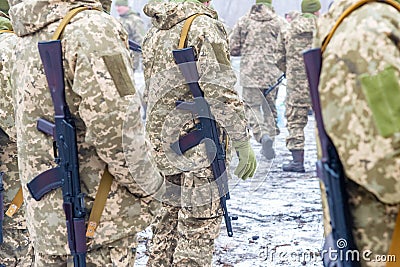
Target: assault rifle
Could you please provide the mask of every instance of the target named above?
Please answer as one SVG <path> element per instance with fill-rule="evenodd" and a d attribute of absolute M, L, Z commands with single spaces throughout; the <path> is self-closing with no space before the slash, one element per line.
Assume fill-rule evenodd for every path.
<path fill-rule="evenodd" d="M 76 132 L 74 120 L 70 113 L 69 108 L 65 100 L 64 75 L 64 71 L 62 61 L 62 50 L 60 40 L 45 42 L 39 42 L 38 46 L 40 55 L 51 94 L 55 112 L 55 128 L 53 124 L 42 119 L 38 120 L 38 129 L 44 129 L 47 134 L 52 134 L 55 140 L 53 144 L 55 161 L 58 166 L 40 174 L 31 181 L 28 185 L 28 189 L 35 200 L 39 200 L 48 192 L 61 186 L 63 197 L 63 207 L 66 217 L 66 223 L 68 235 L 68 243 L 73 259 L 75 267 L 82 267 L 86 266 L 86 240 L 85 217 L 86 213 L 84 201 L 84 196 L 80 188 L 79 166 L 77 150 Z"/>
<path fill-rule="evenodd" d="M 237 220 L 237 217 L 231 217 L 228 213 L 226 201 L 230 199 L 228 184 L 228 179 L 226 171 L 224 145 L 219 141 L 220 132 L 218 128 L 214 117 L 206 100 L 198 82 L 199 76 L 196 64 L 194 52 L 193 48 L 183 48 L 185 49 L 173 50 L 173 55 L 185 79 L 194 98 L 194 102 L 177 101 L 176 104 L 178 109 L 190 111 L 198 116 L 199 123 L 197 129 L 183 136 L 176 142 L 170 145 L 177 154 L 181 155 L 189 149 L 196 146 L 206 139 L 212 140 L 214 144 L 209 142 L 205 142 L 208 159 L 212 161 L 211 166 L 213 174 L 214 180 L 216 182 L 220 198 L 220 203 L 223 213 L 228 236 L 233 236 L 231 220 Z"/>
<path fill-rule="evenodd" d="M 325 186 L 329 209 L 332 231 L 330 235 L 325 238 L 324 251 L 332 251 L 336 250 L 337 254 L 336 261 L 326 253 L 324 254 L 323 261 L 325 267 L 335 266 L 340 267 L 358 267 L 360 264 L 358 259 L 349 259 L 353 256 L 352 252 L 356 251 L 356 247 L 354 241 L 352 233 L 352 222 L 349 207 L 345 183 L 346 179 L 343 167 L 336 149 L 333 143 L 325 130 L 321 109 L 318 87 L 322 61 L 322 51 L 319 48 L 306 51 L 303 55 L 310 87 L 310 92 L 313 108 L 315 115 L 322 155 L 321 159 L 317 161 L 317 173 L 319 177 L 323 182 Z"/>
<path fill-rule="evenodd" d="M 129 45 L 129 49 L 136 52 L 142 53 L 142 50 L 140 44 L 137 43 L 131 40 L 128 40 Z"/>
<path fill-rule="evenodd" d="M 3 177 L 4 173 L 2 172 L 0 172 L 0 244 L 4 243 L 3 242 L 3 229 L 4 211 L 4 192 Z"/>
<path fill-rule="evenodd" d="M 265 97 L 272 91 L 277 87 L 279 86 L 281 82 L 286 78 L 285 73 L 283 73 L 277 80 L 277 82 L 273 85 L 263 91 L 264 97 Z"/>

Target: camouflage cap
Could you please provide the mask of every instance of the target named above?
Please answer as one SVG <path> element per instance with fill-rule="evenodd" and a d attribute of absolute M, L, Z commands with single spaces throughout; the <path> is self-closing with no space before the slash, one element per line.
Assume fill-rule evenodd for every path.
<path fill-rule="evenodd" d="M 321 9 L 321 4 L 319 0 L 303 0 L 301 4 L 301 8 L 303 13 L 312 13 L 316 12 Z"/>
<path fill-rule="evenodd" d="M 115 3 L 116 6 L 130 6 L 128 4 L 128 0 L 116 0 Z"/>
<path fill-rule="evenodd" d="M 256 0 L 256 4 L 266 3 L 271 4 L 272 4 L 272 0 Z"/>
<path fill-rule="evenodd" d="M 8 14 L 9 6 L 8 2 L 6 1 L 8 0 L 0 0 L 0 11 L 5 12 L 3 13 Z"/>

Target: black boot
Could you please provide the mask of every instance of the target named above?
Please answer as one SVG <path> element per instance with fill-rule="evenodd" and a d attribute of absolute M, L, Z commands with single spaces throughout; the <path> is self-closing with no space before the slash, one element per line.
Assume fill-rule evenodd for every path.
<path fill-rule="evenodd" d="M 268 160 L 272 159 L 275 157 L 275 153 L 273 147 L 273 140 L 266 134 L 264 134 L 261 139 L 260 141 L 262 145 L 261 154 L 265 156 Z"/>
<path fill-rule="evenodd" d="M 288 172 L 298 172 L 303 173 L 305 172 L 304 165 L 304 150 L 291 150 L 293 160 L 288 163 L 289 164 L 284 164 L 282 167 L 283 171 Z"/>

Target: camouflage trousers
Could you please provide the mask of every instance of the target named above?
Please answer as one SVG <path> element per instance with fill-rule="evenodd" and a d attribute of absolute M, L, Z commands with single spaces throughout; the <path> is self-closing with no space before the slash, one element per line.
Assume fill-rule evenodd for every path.
<path fill-rule="evenodd" d="M 214 248 L 214 241 L 219 235 L 222 216 L 219 206 L 219 199 L 217 196 L 213 197 L 214 188 L 210 189 L 209 177 L 211 177 L 211 172 L 208 168 L 204 173 L 184 173 L 176 175 L 166 176 L 167 181 L 167 190 L 165 199 L 161 213 L 153 226 L 153 235 L 147 267 L 168 267 L 172 266 L 177 267 L 190 266 L 203 267 L 212 266 L 212 259 Z M 190 190 L 196 187 L 200 188 L 198 192 Z M 172 200 L 178 198 L 181 205 Z M 181 186 L 181 192 L 177 191 Z"/>
<path fill-rule="evenodd" d="M 266 88 L 259 88 L 243 87 L 243 97 L 245 104 L 245 108 L 246 116 L 249 122 L 249 126 L 252 128 L 253 134 L 255 139 L 259 142 L 264 134 L 266 134 L 273 137 L 279 134 L 280 132 L 277 122 L 277 111 L 276 106 L 277 88 L 268 94 L 265 98 L 262 91 Z"/>
<path fill-rule="evenodd" d="M 86 259 L 86 266 L 89 267 L 103 266 L 106 267 L 133 267 L 135 262 L 136 250 L 137 245 L 136 234 L 128 237 L 118 240 L 106 245 L 91 250 L 87 252 Z M 48 255 L 40 253 L 35 250 L 35 267 L 74 267 L 72 256 L 68 255 Z"/>
<path fill-rule="evenodd" d="M 18 229 L 14 229 L 4 228 L 3 233 L 4 242 L 0 246 L 0 267 L 2 263 L 3 265 L 9 267 L 29 267 L 33 266 L 33 250 L 30 242 L 29 241 L 29 235 L 27 230 Z M 5 218 L 5 224 L 7 219 Z"/>
<path fill-rule="evenodd" d="M 287 121 L 286 127 L 287 127 L 289 134 L 286 140 L 286 147 L 290 150 L 304 150 L 305 139 L 304 132 L 304 128 L 306 127 L 308 120 L 308 114 L 309 106 L 296 105 L 296 103 L 286 102 L 286 110 L 285 114 Z"/>
<path fill-rule="evenodd" d="M 383 267 L 387 264 L 384 262 L 376 262 L 375 257 L 379 255 L 387 255 L 391 242 L 391 240 L 400 206 L 398 205 L 389 205 L 381 202 L 371 193 L 364 188 L 353 182 L 349 182 L 347 189 L 349 195 L 350 209 L 353 219 L 353 233 L 356 245 L 361 255 L 363 251 L 369 250 L 373 253 L 366 259 L 361 258 L 361 263 L 362 267 Z"/>
<path fill-rule="evenodd" d="M 386 263 L 379 260 L 382 256 L 386 257 L 390 248 L 392 236 L 395 226 L 397 216 L 400 206 L 398 205 L 391 205 L 385 204 L 380 201 L 371 193 L 361 186 L 352 181 L 349 180 L 346 185 L 349 198 L 349 205 L 353 223 L 353 235 L 358 252 L 359 251 L 361 267 L 385 267 Z M 329 226 L 329 216 L 327 207 L 324 211 L 324 224 Z M 396 260 L 399 261 L 399 255 L 396 255 Z M 330 227 L 326 227 L 325 229 L 330 229 Z"/>

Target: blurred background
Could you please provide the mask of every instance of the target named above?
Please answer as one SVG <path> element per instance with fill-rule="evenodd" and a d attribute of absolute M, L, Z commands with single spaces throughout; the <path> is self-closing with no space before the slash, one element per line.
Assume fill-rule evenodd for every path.
<path fill-rule="evenodd" d="M 255 2 L 255 0 L 212 0 L 212 4 L 219 14 L 220 18 L 222 18 L 228 26 L 233 27 L 236 22 L 240 17 L 246 13 Z M 273 0 L 272 3 L 277 14 L 282 16 L 286 13 L 293 10 L 301 11 L 301 0 Z M 133 9 L 141 14 L 142 20 L 143 18 L 148 25 L 149 20 L 142 10 L 144 6 L 149 0 L 128 0 L 130 5 Z M 322 7 L 321 12 L 324 13 L 327 11 L 328 7 L 332 0 L 320 0 Z M 114 7 L 112 7 L 111 14 L 116 17 L 118 16 L 116 12 Z"/>

